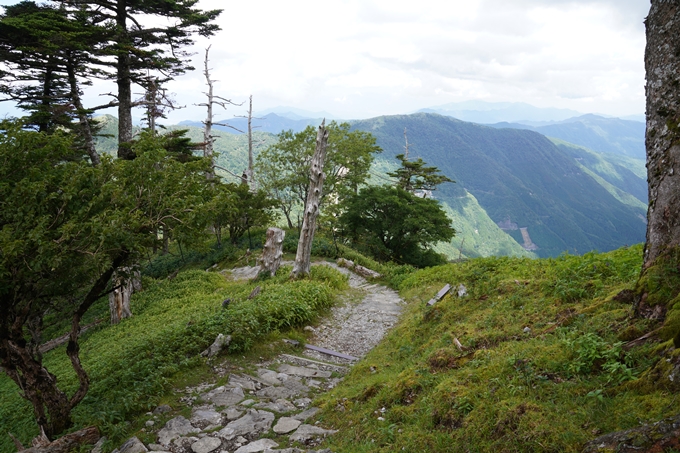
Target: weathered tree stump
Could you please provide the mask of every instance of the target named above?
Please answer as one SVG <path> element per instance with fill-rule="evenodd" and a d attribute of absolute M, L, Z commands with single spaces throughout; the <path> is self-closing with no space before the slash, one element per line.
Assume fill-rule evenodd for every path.
<path fill-rule="evenodd" d="M 111 320 L 111 324 L 117 324 L 123 319 L 131 317 L 132 313 L 130 307 L 130 299 L 133 292 L 141 290 L 141 278 L 139 270 L 134 271 L 129 268 L 124 268 L 120 272 L 116 271 L 112 278 L 114 289 L 109 295 L 109 301 Z"/>
<path fill-rule="evenodd" d="M 268 272 L 272 278 L 276 273 L 280 265 L 283 253 L 282 249 L 285 236 L 285 231 L 278 228 L 268 228 L 266 235 L 266 241 L 263 250 L 262 258 L 259 260 L 261 268 L 260 273 Z"/>

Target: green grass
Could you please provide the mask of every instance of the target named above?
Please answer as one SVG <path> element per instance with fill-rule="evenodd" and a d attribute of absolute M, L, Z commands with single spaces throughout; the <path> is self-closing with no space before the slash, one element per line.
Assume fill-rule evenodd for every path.
<path fill-rule="evenodd" d="M 180 382 L 192 381 L 190 376 L 201 377 L 207 373 L 206 362 L 199 354 L 210 345 L 218 333 L 232 335 L 229 353 L 242 355 L 253 348 L 260 349 L 279 334 L 310 323 L 333 303 L 336 293 L 347 288 L 347 278 L 333 269 L 323 266 L 312 267 L 310 279 L 288 281 L 289 268 L 282 268 L 277 277 L 253 282 L 230 282 L 218 273 L 193 270 L 181 272 L 173 280 L 144 280 L 145 291 L 133 295 L 132 308 L 134 316 L 115 326 L 106 325 L 87 333 L 81 341 L 81 360 L 91 379 L 92 385 L 85 399 L 74 411 L 75 429 L 95 423 L 109 437 L 112 447 L 118 445 L 136 429 L 135 419 L 167 398 L 169 390 Z M 19 396 L 15 384 L 5 376 L 0 375 L 0 451 L 9 453 L 15 450 L 6 432 L 13 432 L 26 446 L 37 432 L 30 407 Z M 76 389 L 77 381 L 62 347 L 45 355 L 44 363 L 50 371 L 57 375 L 61 386 L 71 392 Z M 247 298 L 257 284 L 262 292 L 251 301 Z M 228 309 L 221 308 L 224 298 L 232 299 Z"/>
<path fill-rule="evenodd" d="M 399 287 L 408 304 L 401 322 L 378 347 L 352 369 L 343 384 L 320 398 L 323 424 L 341 430 L 323 446 L 334 451 L 353 452 L 433 451 L 448 452 L 579 452 L 584 443 L 604 433 L 634 427 L 641 421 L 654 421 L 677 412 L 673 393 L 630 385 L 645 370 L 654 364 L 653 344 L 624 350 L 620 338 L 632 329 L 642 333 L 653 328 L 648 321 L 633 319 L 631 303 L 618 301 L 613 296 L 634 286 L 641 264 L 641 246 L 637 246 L 604 254 L 590 253 L 580 257 L 565 255 L 555 259 L 485 258 L 418 271 L 405 278 Z M 425 304 L 445 284 L 465 285 L 469 294 L 464 299 L 449 295 L 430 309 Z"/>

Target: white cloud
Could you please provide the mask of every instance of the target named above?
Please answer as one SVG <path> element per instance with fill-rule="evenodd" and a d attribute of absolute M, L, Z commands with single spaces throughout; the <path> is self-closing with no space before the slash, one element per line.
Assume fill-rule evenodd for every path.
<path fill-rule="evenodd" d="M 463 100 L 512 101 L 613 114 L 644 112 L 644 18 L 650 6 L 645 0 L 417 0 L 333 0 L 321 2 L 309 0 L 241 2 L 225 3 L 220 0 L 200 0 L 198 6 L 205 9 L 225 8 L 219 19 L 222 31 L 210 39 L 198 39 L 194 64 L 198 71 L 183 76 L 168 87 L 188 109 L 172 114 L 171 119 L 198 118 L 205 114 L 190 105 L 200 102 L 205 85 L 201 72 L 204 49 L 211 43 L 211 71 L 220 95 L 244 101 L 252 93 L 256 110 L 285 105 L 316 111 L 327 110 L 339 116 L 350 118 L 410 112 L 424 107 Z M 235 107 L 228 114 L 241 113 Z"/>

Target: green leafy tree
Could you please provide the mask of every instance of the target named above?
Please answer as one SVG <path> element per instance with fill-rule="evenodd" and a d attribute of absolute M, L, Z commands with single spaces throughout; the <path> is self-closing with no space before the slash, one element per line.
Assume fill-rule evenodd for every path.
<path fill-rule="evenodd" d="M 431 191 L 435 190 L 437 186 L 445 182 L 456 182 L 441 173 L 439 169 L 433 166 L 427 166 L 425 162 L 420 158 L 410 161 L 406 158 L 404 154 L 400 154 L 395 157 L 400 161 L 400 167 L 393 172 L 386 173 L 392 177 L 397 178 L 397 183 L 399 187 L 409 192 L 413 193 L 417 191 Z"/>
<path fill-rule="evenodd" d="M 267 193 L 261 190 L 252 193 L 247 184 L 220 183 L 214 186 L 214 196 L 205 206 L 206 213 L 208 212 L 213 224 L 213 229 L 217 238 L 218 246 L 222 244 L 222 235 L 225 229 L 228 233 L 231 241 L 234 245 L 251 227 L 264 226 L 273 219 L 273 208 L 277 205 L 276 201 L 268 197 Z"/>
<path fill-rule="evenodd" d="M 278 135 L 278 143 L 260 152 L 256 160 L 257 175 L 261 186 L 274 198 L 278 200 L 279 206 L 287 220 L 289 228 L 293 227 L 291 212 L 304 206 L 309 188 L 309 171 L 316 144 L 317 129 L 309 126 L 300 132 L 285 131 Z M 339 124 L 334 121 L 327 126 L 329 133 L 327 152 L 324 167 L 325 175 L 323 199 L 341 200 L 352 194 L 356 194 L 367 179 L 375 154 L 381 152 L 372 134 L 361 131 L 351 131 L 348 123 Z"/>
<path fill-rule="evenodd" d="M 110 291 L 111 277 L 117 269 L 138 261 L 144 250 L 157 242 L 156 232 L 164 223 L 189 234 L 192 225 L 200 227 L 193 205 L 200 200 L 205 166 L 193 168 L 172 158 L 150 137 L 142 137 L 135 150 L 139 157 L 134 161 L 103 159 L 101 165 L 94 167 L 74 157 L 72 137 L 58 131 L 51 135 L 25 130 L 20 123 L 3 123 L 0 138 L 0 285 L 0 364 L 32 406 L 37 421 L 50 439 L 72 426 L 71 410 L 85 397 L 89 387 L 89 377 L 80 363 L 78 337 L 81 319 L 95 301 Z M 44 366 L 39 347 L 43 341 L 42 334 L 50 320 L 70 320 L 71 328 L 66 352 L 79 382 L 77 390 L 70 396 L 58 386 L 56 377 Z"/>
<path fill-rule="evenodd" d="M 398 263 L 415 265 L 420 267 L 440 264 L 446 260 L 429 248 L 438 241 L 449 241 L 456 232 L 450 225 L 450 221 L 436 200 L 419 197 L 399 187 L 374 186 L 361 189 L 359 193 L 345 201 L 345 211 L 340 217 L 343 233 L 356 248 L 369 253 L 377 259 L 383 261 L 394 261 Z"/>

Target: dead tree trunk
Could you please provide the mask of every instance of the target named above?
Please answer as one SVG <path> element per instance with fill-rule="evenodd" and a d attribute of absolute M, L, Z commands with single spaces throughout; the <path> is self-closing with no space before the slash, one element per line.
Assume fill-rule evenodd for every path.
<path fill-rule="evenodd" d="M 248 185 L 251 192 L 255 192 L 257 189 L 257 185 L 254 176 L 253 142 L 252 133 L 253 128 L 252 123 L 252 119 L 263 119 L 261 118 L 254 118 L 252 115 L 252 95 L 249 96 L 249 108 L 247 116 L 238 116 L 236 117 L 247 118 L 248 130 L 247 129 L 248 139 L 248 168 L 243 173 L 243 179 Z"/>
<path fill-rule="evenodd" d="M 138 270 L 133 271 L 129 268 L 125 268 L 120 272 L 116 271 L 112 278 L 114 290 L 109 295 L 109 300 L 111 324 L 117 324 L 123 319 L 132 317 L 130 305 L 131 295 L 136 291 L 141 290 L 141 281 L 140 274 Z"/>
<path fill-rule="evenodd" d="M 99 430 L 94 425 L 75 432 L 68 434 L 52 442 L 46 443 L 42 445 L 36 445 L 27 449 L 19 449 L 19 453 L 66 453 L 80 450 L 83 445 L 94 445 L 101 437 Z"/>
<path fill-rule="evenodd" d="M 329 132 L 325 127 L 325 119 L 318 129 L 315 152 L 311 162 L 310 175 L 310 183 L 305 206 L 303 221 L 293 270 L 291 274 L 291 278 L 296 278 L 308 275 L 310 271 L 311 249 L 316 226 L 316 222 L 319 212 L 319 204 L 321 199 L 325 175 L 323 171 Z"/>
<path fill-rule="evenodd" d="M 253 153 L 252 130 L 252 95 L 250 95 L 249 100 L 248 123 L 248 167 L 245 173 L 248 185 L 251 191 L 256 191 L 255 185 L 253 169 Z"/>
<path fill-rule="evenodd" d="M 213 84 L 215 80 L 211 79 L 209 65 L 209 52 L 211 45 L 206 48 L 204 63 L 204 74 L 208 88 L 208 92 L 204 93 L 208 98 L 206 103 L 196 104 L 199 106 L 203 106 L 207 108 L 207 116 L 204 122 L 204 157 L 210 160 L 210 169 L 206 174 L 206 178 L 211 181 L 215 176 L 214 167 L 215 169 L 214 152 L 214 144 L 215 138 L 212 134 L 212 127 L 215 125 L 229 127 L 239 131 L 231 125 L 220 123 L 214 123 L 213 106 L 218 105 L 225 109 L 228 104 L 235 105 L 242 105 L 234 103 L 230 100 L 214 95 L 213 88 Z"/>
<path fill-rule="evenodd" d="M 280 265 L 283 253 L 282 249 L 285 236 L 285 231 L 278 228 L 268 228 L 266 235 L 266 242 L 263 249 L 263 253 L 260 262 L 261 268 L 260 273 L 269 273 L 271 277 L 274 277 Z"/>

